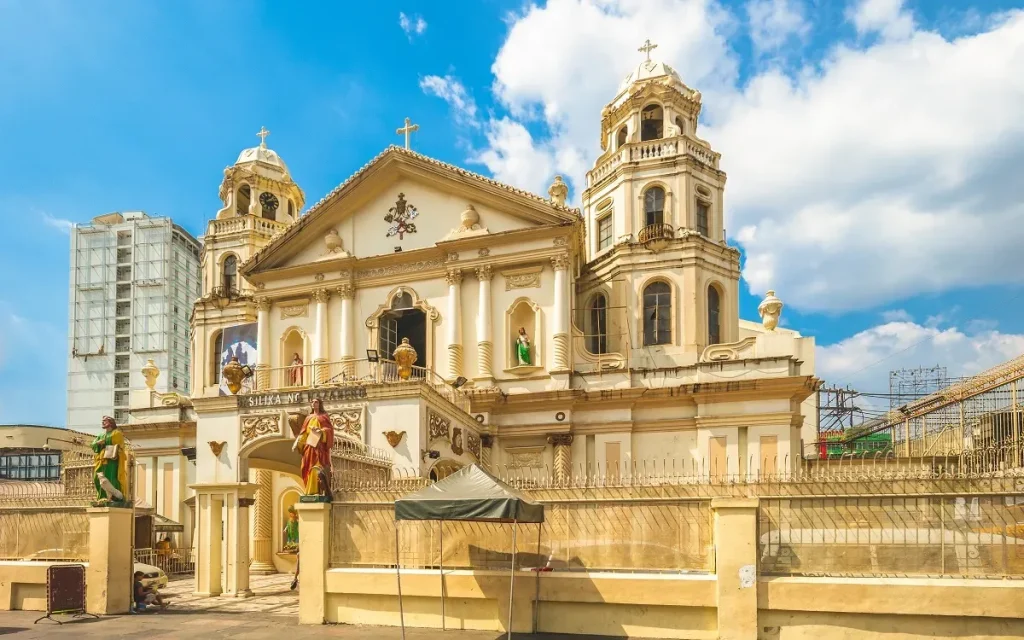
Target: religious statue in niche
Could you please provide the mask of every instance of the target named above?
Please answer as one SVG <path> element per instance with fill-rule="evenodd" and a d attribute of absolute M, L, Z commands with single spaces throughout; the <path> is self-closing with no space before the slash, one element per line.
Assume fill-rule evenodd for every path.
<path fill-rule="evenodd" d="M 103 432 L 94 439 L 90 446 L 94 453 L 94 483 L 97 493 L 97 504 L 107 505 L 128 503 L 124 494 L 127 487 L 127 453 L 124 448 L 125 440 L 122 432 L 117 426 L 113 418 L 106 416 L 102 419 Z"/>
<path fill-rule="evenodd" d="M 291 386 L 301 386 L 303 383 L 303 361 L 297 352 L 293 354 L 293 359 L 288 370 L 289 384 Z"/>
<path fill-rule="evenodd" d="M 294 506 L 290 506 L 287 513 L 287 520 L 283 529 L 283 550 L 286 552 L 297 552 L 299 539 L 298 533 L 299 525 L 297 512 Z"/>
<path fill-rule="evenodd" d="M 332 498 L 330 486 L 330 476 L 332 467 L 331 452 L 334 441 L 334 428 L 321 400 L 317 398 L 311 402 L 311 413 L 306 418 L 301 432 L 293 444 L 293 450 L 299 451 L 301 455 L 300 472 L 305 495 L 299 499 L 303 502 L 330 502 Z"/>
<path fill-rule="evenodd" d="M 517 362 L 518 366 L 528 366 L 532 364 L 531 359 L 530 344 L 530 340 L 526 332 L 524 327 L 520 327 L 516 341 L 516 346 Z"/>
<path fill-rule="evenodd" d="M 417 229 L 412 220 L 418 216 L 418 212 L 415 207 L 405 201 L 404 193 L 399 193 L 398 198 L 394 207 L 390 208 L 388 213 L 384 217 L 385 221 L 391 225 L 385 237 L 392 237 L 397 235 L 401 241 L 406 233 L 416 233 Z"/>

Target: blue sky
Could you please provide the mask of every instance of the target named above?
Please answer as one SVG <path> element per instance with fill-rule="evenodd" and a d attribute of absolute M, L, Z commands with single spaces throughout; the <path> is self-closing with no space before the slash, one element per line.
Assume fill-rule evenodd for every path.
<path fill-rule="evenodd" d="M 41 1 L 0 3 L 0 213 L 8 223 L 0 240 L 0 422 L 64 423 L 69 222 L 84 222 L 103 212 L 140 209 L 172 218 L 197 236 L 220 204 L 216 192 L 223 171 L 263 126 L 312 204 L 398 137 L 393 133 L 407 115 L 421 126 L 412 143 L 418 151 L 531 189 L 542 190 L 557 170 L 576 185 L 597 153 L 600 108 L 640 55 L 635 50 L 646 33 L 662 46 L 652 54 L 678 68 L 687 83 L 705 93 L 704 128 L 698 133 L 725 155 L 727 227 L 748 261 L 741 301 L 742 316 L 753 319 L 764 289 L 774 287 L 787 304 L 784 323 L 818 339 L 820 376 L 883 392 L 889 367 L 942 364 L 958 375 L 1024 352 L 1024 277 L 1002 244 L 1021 239 L 1023 188 L 971 174 L 978 163 L 947 165 L 936 159 L 982 153 L 1007 165 L 1024 157 L 1023 130 L 1004 113 L 1022 113 L 1021 80 L 1001 75 L 1023 58 L 1015 14 L 1021 2 L 937 2 L 780 0 L 717 3 L 706 0 L 499 2 L 308 3 L 230 2 Z M 840 99 L 890 104 L 878 119 L 888 133 L 853 164 L 845 148 L 860 111 L 838 112 L 802 141 L 753 128 L 763 118 L 783 118 L 802 109 L 819 115 Z M 962 94 L 941 107 L 906 96 L 900 85 L 949 77 L 938 95 Z M 928 117 L 971 128 L 966 142 L 940 129 L 922 139 L 904 133 Z M 834 168 L 801 165 L 794 151 L 835 140 Z M 873 240 L 874 212 L 886 208 L 886 227 L 905 228 L 895 237 Z M 794 171 L 768 185 L 767 175 L 789 167 Z M 603 58 L 608 62 L 588 68 L 584 61 Z M 966 63 L 978 55 L 977 72 Z"/>

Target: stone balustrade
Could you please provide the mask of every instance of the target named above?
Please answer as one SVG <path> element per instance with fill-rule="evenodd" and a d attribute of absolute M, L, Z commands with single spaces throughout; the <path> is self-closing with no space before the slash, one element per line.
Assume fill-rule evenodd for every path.
<path fill-rule="evenodd" d="M 220 235 L 248 231 L 253 231 L 259 235 L 266 237 L 271 237 L 284 230 L 289 224 L 255 216 L 245 215 L 230 218 L 210 220 L 208 227 L 207 235 Z"/>
<path fill-rule="evenodd" d="M 610 153 L 607 158 L 587 173 L 587 185 L 593 186 L 612 174 L 616 168 L 624 162 L 639 162 L 684 156 L 689 156 L 716 169 L 719 168 L 720 154 L 713 151 L 694 138 L 685 135 L 669 138 L 629 143 Z"/>

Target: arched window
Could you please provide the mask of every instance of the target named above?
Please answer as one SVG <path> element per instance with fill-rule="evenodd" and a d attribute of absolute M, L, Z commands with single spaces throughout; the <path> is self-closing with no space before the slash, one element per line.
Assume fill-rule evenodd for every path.
<path fill-rule="evenodd" d="M 222 285 L 225 295 L 238 291 L 237 272 L 237 257 L 233 255 L 229 255 L 225 260 L 223 264 L 222 279 Z"/>
<path fill-rule="evenodd" d="M 247 215 L 249 212 L 251 200 L 251 190 L 249 185 L 242 185 L 238 190 L 236 210 L 237 215 Z"/>
<path fill-rule="evenodd" d="M 685 135 L 686 131 L 685 121 L 681 117 L 677 116 L 674 121 L 679 130 L 680 135 Z"/>
<path fill-rule="evenodd" d="M 664 190 L 660 187 L 655 186 L 648 189 L 644 194 L 645 226 L 656 225 L 660 225 L 664 223 L 664 214 L 665 194 Z"/>
<path fill-rule="evenodd" d="M 641 140 L 645 141 L 661 139 L 663 136 L 663 121 L 664 119 L 662 107 L 653 103 L 643 108 L 641 112 Z"/>
<path fill-rule="evenodd" d="M 657 281 L 648 285 L 643 291 L 643 342 L 644 346 L 667 344 L 671 343 L 671 292 L 668 283 Z"/>
<path fill-rule="evenodd" d="M 224 348 L 223 337 L 223 331 L 217 330 L 213 343 L 213 349 L 210 355 L 210 362 L 211 368 L 210 385 L 218 385 L 220 382 Z"/>
<path fill-rule="evenodd" d="M 294 219 L 294 207 L 293 203 L 290 198 L 289 200 L 288 198 L 287 205 L 287 214 L 289 218 Z"/>
<path fill-rule="evenodd" d="M 713 345 L 721 342 L 720 305 L 720 293 L 718 288 L 714 285 L 709 285 L 707 298 L 708 310 L 708 345 Z"/>
<path fill-rule="evenodd" d="M 618 131 L 616 144 L 616 148 L 623 146 L 627 141 L 627 128 L 628 127 L 624 126 Z"/>
<path fill-rule="evenodd" d="M 590 303 L 589 316 L 589 323 L 587 341 L 587 350 L 594 354 L 602 354 L 607 353 L 607 301 L 604 295 L 596 295 Z"/>

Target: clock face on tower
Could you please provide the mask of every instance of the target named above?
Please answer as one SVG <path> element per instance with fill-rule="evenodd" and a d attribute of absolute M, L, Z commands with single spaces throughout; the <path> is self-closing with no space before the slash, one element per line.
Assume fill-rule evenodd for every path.
<path fill-rule="evenodd" d="M 260 195 L 259 199 L 260 203 L 265 211 L 270 212 L 276 211 L 279 206 L 279 201 L 277 197 L 271 193 L 265 192 Z"/>

